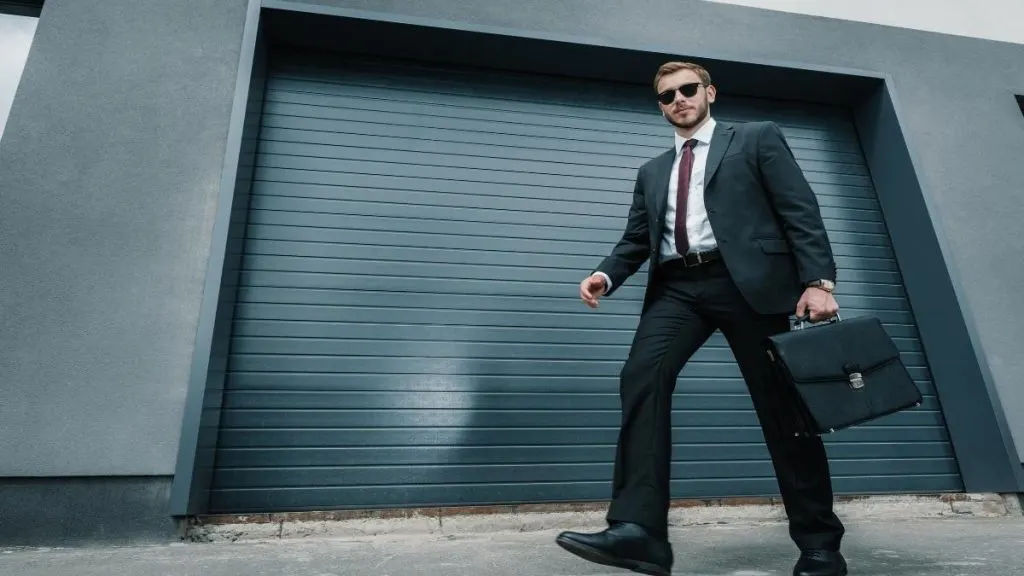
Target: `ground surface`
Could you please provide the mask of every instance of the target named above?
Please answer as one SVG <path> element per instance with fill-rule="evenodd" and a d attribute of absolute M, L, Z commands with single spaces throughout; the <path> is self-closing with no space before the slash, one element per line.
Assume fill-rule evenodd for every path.
<path fill-rule="evenodd" d="M 334 538 L 302 538 L 257 542 L 179 544 L 151 547 L 67 549 L 0 549 L 0 575 L 9 576 L 252 576 L 263 575 L 288 576 L 567 576 L 631 574 L 625 571 L 589 564 L 558 548 L 552 541 L 557 531 L 444 536 L 436 534 Z M 845 550 L 852 576 L 1024 576 L 1024 517 L 849 521 Z M 767 576 L 791 574 L 795 553 L 783 524 L 772 522 L 743 522 L 714 526 L 689 526 L 673 529 L 671 536 L 677 559 L 674 574 L 681 576 Z"/>

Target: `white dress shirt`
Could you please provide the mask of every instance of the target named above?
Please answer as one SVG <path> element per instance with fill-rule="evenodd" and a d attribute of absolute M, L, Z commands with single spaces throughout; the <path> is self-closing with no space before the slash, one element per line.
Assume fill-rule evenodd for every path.
<path fill-rule="evenodd" d="M 704 202 L 704 179 L 707 157 L 716 122 L 713 118 L 709 117 L 705 123 L 691 138 L 698 141 L 694 148 L 694 158 L 689 185 L 686 222 L 689 252 L 706 252 L 718 246 L 709 221 Z M 687 139 L 675 132 L 674 143 L 676 152 L 669 181 L 666 211 L 660 245 L 661 261 L 665 261 L 681 257 L 676 248 L 675 237 L 675 223 L 677 207 L 678 178 L 683 145 Z M 611 279 L 602 272 L 598 272 L 606 281 L 609 291 L 612 286 Z"/>
<path fill-rule="evenodd" d="M 698 141 L 694 148 L 694 158 L 688 190 L 686 223 L 689 252 L 704 252 L 714 249 L 717 245 L 707 214 L 704 202 L 704 175 L 711 140 L 716 123 L 714 119 L 709 117 L 708 121 L 691 137 Z M 663 261 L 680 257 L 675 244 L 675 229 L 677 205 L 678 180 L 682 148 L 686 139 L 675 133 L 675 146 L 676 154 L 669 182 L 666 212 L 660 250 Z"/>

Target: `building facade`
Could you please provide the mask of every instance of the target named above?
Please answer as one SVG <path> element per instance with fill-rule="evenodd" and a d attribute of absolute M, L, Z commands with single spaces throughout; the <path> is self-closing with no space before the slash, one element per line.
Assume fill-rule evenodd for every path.
<path fill-rule="evenodd" d="M 225 0 L 197 3 L 48 1 L 0 3 L 0 10 L 36 14 L 37 25 L 0 142 L 0 255 L 1 262 L 0 513 L 0 544 L 173 539 L 176 519 L 206 514 L 603 500 L 608 497 L 618 412 L 617 378 L 637 320 L 643 287 L 640 273 L 596 311 L 579 304 L 576 286 L 621 235 L 636 169 L 673 142 L 652 98 L 651 78 L 662 61 L 685 58 L 705 64 L 720 92 L 712 114 L 725 121 L 772 120 L 780 125 L 820 201 L 840 267 L 837 295 L 844 317 L 876 315 L 892 334 L 925 398 L 921 407 L 828 437 L 837 494 L 1024 492 L 1023 304 L 1012 293 L 1023 281 L 1024 44 L 701 1 L 549 1 Z M 730 352 L 717 334 L 681 374 L 674 402 L 674 498 L 772 496 L 777 489 L 754 413 Z"/>

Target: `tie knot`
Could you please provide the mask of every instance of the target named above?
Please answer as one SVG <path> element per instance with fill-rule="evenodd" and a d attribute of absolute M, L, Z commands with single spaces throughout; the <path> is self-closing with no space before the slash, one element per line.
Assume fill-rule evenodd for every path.
<path fill-rule="evenodd" d="M 683 147 L 686 148 L 691 148 L 691 149 L 695 147 L 698 141 L 695 139 L 689 139 L 684 142 Z"/>

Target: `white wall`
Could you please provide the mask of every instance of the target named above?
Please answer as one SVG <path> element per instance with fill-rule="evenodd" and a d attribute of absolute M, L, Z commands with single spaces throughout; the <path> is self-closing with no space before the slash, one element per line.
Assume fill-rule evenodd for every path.
<path fill-rule="evenodd" d="M 705 0 L 716 2 L 795 13 L 856 21 L 1000 41 L 1024 44 L 1024 0 L 762 0 Z"/>

